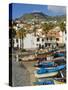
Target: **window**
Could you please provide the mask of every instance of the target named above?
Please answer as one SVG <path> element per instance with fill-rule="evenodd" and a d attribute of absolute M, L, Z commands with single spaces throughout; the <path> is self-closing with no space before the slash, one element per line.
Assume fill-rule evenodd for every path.
<path fill-rule="evenodd" d="M 52 37 L 49 39 L 52 40 Z"/>
<path fill-rule="evenodd" d="M 50 46 L 50 43 L 47 44 Z"/>
<path fill-rule="evenodd" d="M 39 44 L 39 49 L 41 49 L 41 44 Z"/>
<path fill-rule="evenodd" d="M 37 44 L 36 44 L 37 46 L 39 45 Z"/>
<path fill-rule="evenodd" d="M 48 41 L 48 38 L 47 39 Z"/>
<path fill-rule="evenodd" d="M 42 43 L 44 40 L 45 39 L 42 39 Z"/>
<path fill-rule="evenodd" d="M 17 44 L 18 43 L 18 39 L 16 39 Z"/>
<path fill-rule="evenodd" d="M 17 49 L 19 47 L 17 44 Z"/>
<path fill-rule="evenodd" d="M 44 45 L 42 45 L 42 49 L 44 49 Z"/>
<path fill-rule="evenodd" d="M 58 43 L 56 43 L 56 46 L 58 46 Z"/>
<path fill-rule="evenodd" d="M 45 47 L 47 47 L 47 43 L 45 43 Z"/>
<path fill-rule="evenodd" d="M 37 38 L 37 42 L 38 41 L 41 39 Z"/>
<path fill-rule="evenodd" d="M 57 41 L 59 41 L 59 38 L 56 38 Z"/>

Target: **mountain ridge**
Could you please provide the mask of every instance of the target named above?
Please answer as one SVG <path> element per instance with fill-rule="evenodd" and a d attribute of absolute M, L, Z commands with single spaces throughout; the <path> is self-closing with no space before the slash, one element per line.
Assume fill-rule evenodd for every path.
<path fill-rule="evenodd" d="M 31 13 L 27 13 L 16 19 L 14 20 L 22 20 L 20 21 L 24 20 L 28 20 L 37 19 L 47 20 L 47 21 L 51 20 L 55 20 L 59 21 L 66 20 L 66 15 L 54 16 L 50 16 L 41 12 L 33 12 Z"/>

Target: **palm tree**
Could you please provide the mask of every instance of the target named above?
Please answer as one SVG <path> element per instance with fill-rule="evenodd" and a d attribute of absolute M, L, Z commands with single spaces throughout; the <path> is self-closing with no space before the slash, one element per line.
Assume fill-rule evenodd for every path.
<path fill-rule="evenodd" d="M 55 27 L 54 26 L 52 23 L 45 23 L 41 26 L 43 27 L 43 32 L 44 30 L 45 35 L 47 35 L 49 31 L 50 30 Z"/>
<path fill-rule="evenodd" d="M 42 27 L 43 27 L 43 32 L 44 32 L 47 39 L 48 36 L 47 35 L 49 31 L 55 27 L 55 25 L 51 23 L 44 23 Z"/>
<path fill-rule="evenodd" d="M 34 21 L 33 24 L 34 28 L 33 29 L 34 35 L 36 36 L 37 29 L 36 25 L 36 21 Z"/>
<path fill-rule="evenodd" d="M 66 24 L 63 22 L 62 21 L 59 25 L 60 28 L 63 33 L 65 31 L 66 33 Z"/>
<path fill-rule="evenodd" d="M 37 29 L 34 25 L 33 31 L 35 36 L 36 36 Z"/>
<path fill-rule="evenodd" d="M 26 30 L 24 28 L 20 28 L 22 29 L 19 29 L 17 33 L 19 38 L 20 38 L 20 48 L 23 48 L 23 39 L 26 35 Z"/>
<path fill-rule="evenodd" d="M 62 32 L 62 37 L 65 38 L 64 35 L 66 32 L 66 24 L 63 22 L 62 21 L 59 25 L 60 28 Z M 64 43 L 64 38 L 63 41 Z"/>

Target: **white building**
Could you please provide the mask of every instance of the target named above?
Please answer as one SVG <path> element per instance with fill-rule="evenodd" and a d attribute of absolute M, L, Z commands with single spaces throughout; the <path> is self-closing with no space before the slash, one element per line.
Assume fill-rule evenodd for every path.
<path fill-rule="evenodd" d="M 14 48 L 20 48 L 18 49 L 22 48 L 22 39 L 18 38 L 14 38 L 13 41 L 14 46 L 13 44 Z"/>
<path fill-rule="evenodd" d="M 66 36 L 65 32 L 62 32 L 59 27 L 54 28 L 53 30 L 49 31 L 49 32 L 46 37 L 44 34 L 44 38 L 42 34 L 42 29 L 38 29 L 35 36 L 35 33 L 27 33 L 23 40 L 19 38 L 15 38 L 14 41 L 14 47 L 22 48 L 22 47 L 25 49 L 37 49 L 41 48 L 39 49 L 43 48 L 43 49 L 47 47 L 54 47 L 54 49 L 57 45 L 58 42 L 59 46 L 61 44 L 65 44 L 66 42 Z M 22 45 L 23 42 L 23 46 Z M 53 36 L 54 36 L 54 37 L 53 38 Z"/>
<path fill-rule="evenodd" d="M 24 47 L 22 48 L 27 49 L 39 49 L 37 48 L 43 47 L 44 49 L 45 43 L 45 39 L 41 37 L 33 35 L 35 34 L 33 33 L 29 34 L 27 34 L 23 41 Z"/>
<path fill-rule="evenodd" d="M 66 45 L 67 36 L 65 32 L 65 30 L 62 35 L 63 40 L 63 44 L 64 42 Z"/>

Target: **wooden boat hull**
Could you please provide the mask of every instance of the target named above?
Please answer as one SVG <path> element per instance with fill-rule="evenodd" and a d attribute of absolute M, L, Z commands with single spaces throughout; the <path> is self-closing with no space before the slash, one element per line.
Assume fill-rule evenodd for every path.
<path fill-rule="evenodd" d="M 34 73 L 36 78 L 40 78 L 49 77 L 55 76 L 59 73 L 57 72 L 53 72 L 42 74 L 37 74 L 36 70 Z"/>

